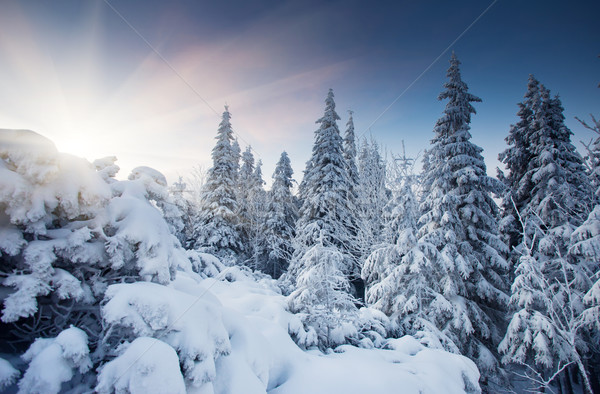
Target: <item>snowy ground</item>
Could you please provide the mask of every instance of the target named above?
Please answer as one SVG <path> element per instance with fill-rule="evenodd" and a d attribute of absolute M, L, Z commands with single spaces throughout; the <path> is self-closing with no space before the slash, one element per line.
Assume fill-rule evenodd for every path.
<path fill-rule="evenodd" d="M 234 333 L 231 337 L 232 351 L 230 355 L 222 358 L 221 365 L 216 366 L 219 373 L 214 388 L 217 393 L 284 393 L 447 393 L 478 392 L 479 373 L 474 363 L 467 358 L 438 350 L 425 348 L 410 336 L 388 341 L 387 349 L 364 349 L 344 345 L 328 355 L 316 350 L 302 351 L 293 341 L 288 333 L 288 325 L 298 323 L 297 318 L 285 310 L 286 299 L 270 286 L 270 281 L 242 281 L 231 282 L 206 279 L 195 289 L 181 273 L 175 285 L 181 289 L 181 282 L 188 282 L 186 290 L 196 292 L 201 285 L 222 304 L 223 317 L 228 330 Z"/>

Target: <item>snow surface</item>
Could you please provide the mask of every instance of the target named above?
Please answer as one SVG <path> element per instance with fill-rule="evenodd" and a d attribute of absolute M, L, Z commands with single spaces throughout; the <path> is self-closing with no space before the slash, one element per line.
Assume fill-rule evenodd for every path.
<path fill-rule="evenodd" d="M 275 393 L 398 393 L 462 393 L 466 391 L 479 392 L 479 373 L 474 363 L 465 357 L 436 349 L 428 349 L 411 336 L 389 340 L 385 349 L 364 349 L 346 345 L 337 348 L 335 352 L 325 354 L 317 350 L 303 351 L 294 343 L 288 332 L 291 325 L 298 324 L 299 318 L 286 310 L 287 299 L 275 290 L 268 280 L 225 282 L 210 278 L 202 281 L 202 285 L 215 295 L 223 306 L 223 316 L 231 337 L 232 351 L 224 365 L 227 369 L 236 368 L 236 374 L 218 374 L 214 392 Z M 228 389 L 221 391 L 224 378 L 230 379 Z M 177 283 L 184 274 L 179 272 Z M 264 385 L 259 388 L 258 381 Z"/>
<path fill-rule="evenodd" d="M 96 390 L 103 393 L 124 390 L 152 393 L 171 392 L 208 393 L 222 394 L 229 393 L 394 393 L 448 393 L 480 392 L 478 384 L 479 373 L 474 363 L 467 358 L 437 349 L 428 349 L 411 336 L 388 340 L 384 348 L 368 349 L 345 345 L 327 354 L 315 349 L 304 351 L 293 341 L 289 331 L 303 330 L 300 317 L 286 310 L 288 301 L 278 290 L 274 281 L 235 267 L 228 267 L 215 278 L 203 278 L 196 274 L 179 271 L 169 286 L 145 282 L 112 285 L 108 288 L 103 313 L 104 321 L 112 326 L 132 329 L 138 337 L 130 343 L 124 343 L 118 350 L 119 356 L 101 368 Z M 236 281 L 219 280 L 224 277 L 234 277 Z"/>

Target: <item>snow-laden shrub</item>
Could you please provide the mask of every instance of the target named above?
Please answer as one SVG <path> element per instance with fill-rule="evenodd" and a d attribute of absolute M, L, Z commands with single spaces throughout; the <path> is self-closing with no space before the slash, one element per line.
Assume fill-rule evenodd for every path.
<path fill-rule="evenodd" d="M 230 348 L 228 333 L 223 324 L 218 304 L 211 302 L 209 298 L 192 296 L 183 292 L 157 284 L 138 282 L 138 283 L 110 285 L 106 293 L 106 303 L 102 308 L 103 321 L 107 327 L 105 341 L 113 346 L 138 337 L 156 337 L 173 348 L 177 353 L 186 381 L 197 387 L 213 380 L 216 376 L 215 361 L 220 356 L 229 354 Z"/>
<path fill-rule="evenodd" d="M 179 366 L 179 360 L 173 348 L 160 340 L 146 337 L 139 337 L 130 344 L 123 345 L 119 350 L 121 355 L 103 366 L 100 371 L 98 378 L 98 384 L 95 389 L 99 393 L 103 394 L 118 393 L 130 393 L 135 394 L 140 393 L 171 393 L 175 394 L 186 393 L 185 384 Z"/>
<path fill-rule="evenodd" d="M 97 161 L 94 167 L 85 160 L 58 153 L 50 141 L 30 131 L 16 130 L 5 130 L 0 133 L 0 254 L 4 279 L 1 286 L 7 290 L 3 292 L 2 322 L 9 323 L 32 318 L 30 334 L 20 333 L 32 340 L 39 335 L 54 336 L 70 324 L 79 325 L 83 313 L 82 305 L 89 309 L 100 300 L 107 285 L 118 280 L 144 279 L 167 284 L 177 268 L 191 269 L 190 261 L 165 221 L 162 212 L 153 205 L 166 204 L 168 195 L 164 178 L 155 170 L 138 168 L 129 181 L 117 181 L 112 178 L 115 173 L 114 158 Z M 84 330 L 98 335 L 99 326 L 86 321 Z M 55 316 L 70 315 L 56 327 Z"/>
<path fill-rule="evenodd" d="M 93 165 L 85 160 L 59 153 L 50 141 L 33 132 L 20 130 L 1 130 L 0 136 L 0 273 L 3 278 L 0 283 L 2 351 L 23 351 L 38 338 L 60 337 L 73 324 L 88 335 L 90 348 L 95 350 L 104 335 L 100 311 L 100 303 L 108 286 L 117 282 L 149 281 L 168 285 L 178 269 L 193 271 L 194 265 L 174 234 L 175 227 L 165 219 L 176 218 L 176 207 L 171 205 L 164 176 L 152 169 L 138 168 L 126 182 L 113 179 L 118 170 L 113 157 L 97 160 Z M 30 372 L 23 377 L 20 384 L 32 386 L 39 370 L 30 368 Z M 94 363 L 102 363 L 103 359 L 96 359 Z"/>
<path fill-rule="evenodd" d="M 23 377 L 19 382 L 19 393 L 38 393 L 51 394 L 60 392 L 63 383 L 73 381 L 74 375 L 87 373 L 92 367 L 89 351 L 87 335 L 80 329 L 72 327 L 63 331 L 55 338 L 38 338 L 21 357 L 30 364 Z"/>

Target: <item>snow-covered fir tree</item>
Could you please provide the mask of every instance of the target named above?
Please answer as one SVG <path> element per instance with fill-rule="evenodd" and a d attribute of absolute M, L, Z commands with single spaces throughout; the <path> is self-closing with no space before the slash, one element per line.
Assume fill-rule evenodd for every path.
<path fill-rule="evenodd" d="M 251 217 L 249 238 L 247 248 L 247 253 L 249 257 L 249 265 L 255 269 L 259 269 L 264 262 L 259 259 L 260 248 L 260 244 L 264 242 L 265 235 L 262 231 L 262 227 L 265 221 L 267 204 L 267 194 L 264 188 L 265 181 L 262 176 L 262 161 L 259 159 L 252 174 L 252 187 L 249 191 L 249 199 L 248 203 L 250 210 L 250 217 Z"/>
<path fill-rule="evenodd" d="M 163 209 L 168 193 L 164 176 L 157 171 L 146 167 L 137 167 L 126 181 L 118 181 L 114 177 L 118 171 L 114 157 L 96 160 L 93 166 L 83 159 L 59 154 L 51 142 L 32 132 L 20 130 L 0 130 L 0 166 L 2 193 L 0 197 L 3 218 L 0 239 L 2 318 L 0 325 L 2 353 L 11 345 L 13 351 L 28 350 L 23 354 L 26 370 L 19 384 L 20 392 L 40 392 L 55 393 L 93 384 L 96 368 L 117 350 L 104 341 L 108 333 L 102 313 L 101 304 L 109 286 L 140 280 L 159 287 L 170 282 L 178 269 L 191 271 L 190 261 L 166 221 Z M 48 373 L 48 365 L 52 365 L 52 373 Z"/>
<path fill-rule="evenodd" d="M 307 250 L 316 244 L 318 239 L 322 239 L 323 245 L 337 248 L 344 255 L 344 266 L 340 268 L 344 274 L 349 276 L 357 274 L 357 266 L 355 258 L 351 253 L 355 240 L 354 215 L 350 197 L 351 183 L 348 173 L 348 167 L 344 158 L 343 143 L 337 124 L 339 117 L 335 110 L 334 94 L 331 88 L 325 101 L 326 106 L 323 117 L 315 122 L 321 125 L 315 133 L 315 141 L 302 183 L 303 201 L 299 214 L 295 244 L 296 251 L 290 267 L 292 280 L 303 268 L 302 257 Z"/>
<path fill-rule="evenodd" d="M 587 168 L 588 166 L 588 173 L 592 184 L 592 188 L 595 192 L 595 201 L 596 203 L 600 202 L 600 197 L 598 194 L 600 191 L 600 119 L 597 119 L 594 115 L 590 115 L 591 119 L 590 123 L 576 117 L 577 120 L 587 129 L 595 133 L 596 138 L 591 140 L 590 142 L 584 145 L 586 149 L 587 153 L 585 157 Z"/>
<path fill-rule="evenodd" d="M 574 363 L 578 366 L 580 375 L 586 380 L 581 357 L 588 351 L 586 343 L 582 340 L 584 323 L 581 319 L 584 306 L 583 298 L 590 286 L 589 270 L 582 259 L 569 255 L 570 246 L 574 229 L 582 223 L 590 209 L 593 195 L 582 159 L 570 141 L 571 131 L 565 126 L 562 106 L 558 97 L 550 98 L 550 92 L 542 84 L 538 84 L 532 100 L 528 140 L 530 156 L 527 168 L 519 187 L 527 188 L 528 197 L 516 213 L 520 222 L 521 242 L 516 246 L 515 253 L 520 253 L 515 270 L 515 279 L 511 289 L 512 318 L 500 349 L 505 354 L 502 361 L 528 365 L 535 374 L 539 385 L 547 386 L 556 376 L 569 383 L 567 364 Z"/>
<path fill-rule="evenodd" d="M 369 143 L 366 139 L 362 143 L 358 160 L 359 178 L 357 209 L 359 220 L 359 229 L 357 235 L 360 256 L 362 261 L 369 255 L 374 245 L 379 244 L 382 240 L 384 209 L 389 200 L 388 191 L 385 184 L 386 180 L 386 165 L 380 154 L 378 144 L 372 139 Z"/>
<path fill-rule="evenodd" d="M 344 156 L 348 169 L 348 175 L 352 189 L 350 196 L 356 206 L 356 201 L 358 192 L 359 174 L 357 166 L 357 153 L 355 131 L 353 116 L 353 111 L 348 111 L 349 117 L 346 125 L 346 129 L 343 141 L 343 148 Z"/>
<path fill-rule="evenodd" d="M 272 177 L 273 181 L 272 187 L 267 196 L 268 203 L 262 227 L 260 244 L 256 254 L 259 262 L 259 269 L 277 279 L 285 272 L 293 254 L 293 247 L 292 243 L 295 236 L 295 226 L 298 214 L 292 193 L 293 180 L 292 178 L 293 172 L 287 152 L 282 152 Z"/>
<path fill-rule="evenodd" d="M 530 179 L 532 184 L 531 197 L 528 206 L 542 222 L 544 226 L 552 228 L 567 223 L 577 226 L 582 223 L 590 209 L 592 198 L 592 191 L 582 158 L 571 141 L 572 132 L 564 124 L 563 108 L 559 97 L 550 97 L 550 91 L 543 86 L 539 87 L 540 98 L 535 102 L 534 111 L 534 126 L 530 141 L 532 155 L 525 178 Z"/>
<path fill-rule="evenodd" d="M 353 225 L 350 193 L 351 189 L 347 163 L 344 158 L 343 143 L 337 125 L 338 116 L 335 110 L 334 94 L 330 88 L 326 101 L 324 116 L 317 121 L 321 126 L 315 133 L 315 140 L 311 158 L 307 164 L 303 186 L 304 199 L 296 229 L 296 236 L 294 242 L 295 251 L 283 283 L 289 281 L 295 290 L 290 296 L 289 304 L 293 311 L 314 310 L 323 311 L 315 315 L 307 314 L 303 320 L 306 326 L 312 327 L 317 330 L 320 346 L 326 346 L 340 344 L 330 336 L 330 317 L 335 316 L 343 322 L 352 320 L 357 311 L 350 294 L 353 290 L 348 279 L 358 276 L 356 260 L 352 253 L 355 237 Z M 317 298 L 314 292 L 321 287 L 327 295 L 326 299 Z"/>
<path fill-rule="evenodd" d="M 426 300 L 442 297 L 435 285 L 437 278 L 437 273 L 429 258 L 438 252 L 432 244 L 418 243 L 417 236 L 418 207 L 411 185 L 411 178 L 405 178 L 401 196 L 393 212 L 395 217 L 389 229 L 390 237 L 384 242 L 376 246 L 372 253 L 368 256 L 362 270 L 362 276 L 367 289 L 365 299 L 367 305 L 375 307 L 391 317 L 394 335 L 402 335 L 409 333 L 415 335 L 419 332 L 435 332 L 440 342 L 445 342 L 447 348 L 458 351 L 449 340 L 443 340 L 444 336 L 435 326 L 436 319 L 435 315 L 429 316 Z"/>
<path fill-rule="evenodd" d="M 499 154 L 499 160 L 503 162 L 508 173 L 506 175 L 498 169 L 499 177 L 505 185 L 502 202 L 502 219 L 500 223 L 502 233 L 508 245 L 511 250 L 521 242 L 521 235 L 523 231 L 519 219 L 519 213 L 528 203 L 532 186 L 530 182 L 525 176 L 527 172 L 529 162 L 533 155 L 530 144 L 533 130 L 533 109 L 535 101 L 539 99 L 540 83 L 530 74 L 524 100 L 518 104 L 519 108 L 517 115 L 520 119 L 516 125 L 512 125 L 505 140 L 509 146 L 506 150 Z"/>
<path fill-rule="evenodd" d="M 313 331 L 316 335 L 318 346 L 323 349 L 332 348 L 358 338 L 356 323 L 358 316 L 358 310 L 355 305 L 357 301 L 350 293 L 350 283 L 344 271 L 346 267 L 345 257 L 335 246 L 324 246 L 324 235 L 303 254 L 301 263 L 303 267 L 296 279 L 296 289 L 289 297 L 289 307 L 292 312 L 301 314 L 304 325 L 309 332 Z"/>
<path fill-rule="evenodd" d="M 598 392 L 600 388 L 600 349 L 598 345 L 600 341 L 600 205 L 596 205 L 584 223 L 575 230 L 571 237 L 570 256 L 575 259 L 581 275 L 577 281 L 577 289 L 583 293 L 583 312 L 575 319 L 581 319 L 583 326 L 581 331 L 576 332 L 587 346 L 583 348 L 584 352 L 583 363 L 584 369 L 588 374 L 593 392 Z"/>
<path fill-rule="evenodd" d="M 391 176 L 394 178 L 389 180 L 392 196 L 384 208 L 383 217 L 383 227 L 382 242 L 390 244 L 395 244 L 401 231 L 408 228 L 416 229 L 419 213 L 417 192 L 420 187 L 420 177 L 414 174 L 414 159 L 404 157 L 394 159 L 392 166 L 392 174 L 388 175 L 388 180 Z M 402 161 L 399 165 L 395 161 Z"/>
<path fill-rule="evenodd" d="M 587 392 L 592 392 L 588 369 L 590 357 L 595 353 L 597 363 L 598 317 L 598 305 L 592 278 L 593 272 L 598 272 L 598 260 L 589 260 L 596 257 L 597 240 L 594 240 L 598 225 L 598 218 L 592 213 L 588 221 L 573 234 L 573 247 L 569 256 L 564 249 L 563 241 L 553 233 L 553 229 L 539 228 L 531 238 L 525 233 L 524 240 L 520 246 L 521 256 L 516 267 L 511 299 L 514 312 L 499 350 L 504 354 L 503 362 L 529 366 L 526 372 L 534 384 L 534 389 L 543 389 L 560 380 L 558 384 L 567 387 L 572 386 L 570 375 L 571 365 L 577 370 Z M 527 223 L 523 223 L 524 228 L 532 227 Z"/>
<path fill-rule="evenodd" d="M 239 150 L 235 148 L 232 127 L 230 121 L 231 117 L 228 107 L 226 106 L 217 133 L 217 142 L 212 151 L 213 164 L 208 173 L 208 177 L 203 189 L 200 209 L 194 230 L 195 249 L 201 248 L 217 253 L 238 253 L 242 251 L 242 245 L 238 231 L 238 203 L 236 198 L 239 161 Z"/>
<path fill-rule="evenodd" d="M 183 222 L 183 228 L 178 237 L 181 243 L 184 247 L 188 247 L 192 239 L 194 222 L 195 210 L 191 194 L 193 191 L 189 189 L 187 185 L 180 176 L 177 182 L 174 182 L 169 189 L 173 202 L 178 208 L 182 215 L 181 218 Z"/>
<path fill-rule="evenodd" d="M 259 188 L 262 190 L 262 184 L 257 181 L 255 173 L 256 169 L 254 156 L 252 153 L 252 149 L 249 145 L 241 156 L 241 160 L 242 164 L 238 175 L 237 194 L 238 209 L 237 213 L 238 219 L 238 227 L 243 247 L 243 252 L 250 261 L 253 255 L 253 247 L 257 234 L 257 227 L 259 223 L 257 215 L 255 198 Z"/>
<path fill-rule="evenodd" d="M 519 216 L 536 229 L 543 222 L 543 227 L 556 227 L 566 222 L 575 225 L 581 224 L 590 209 L 592 193 L 583 161 L 570 140 L 572 133 L 564 123 L 563 107 L 558 97 L 552 98 L 548 89 L 530 75 L 524 101 L 518 105 L 520 121 L 512 127 L 506 140 L 510 147 L 498 156 L 505 164 L 509 174 L 501 176 L 508 190 L 503 198 L 503 211 L 502 230 L 508 236 L 510 248 L 514 248 L 522 242 L 523 230 Z M 534 226 L 536 219 L 538 223 Z"/>
<path fill-rule="evenodd" d="M 433 245 L 437 252 L 427 251 L 426 255 L 435 273 L 435 282 L 426 286 L 433 289 L 442 297 L 429 298 L 427 308 L 436 314 L 435 320 L 438 328 L 454 342 L 461 352 L 474 360 L 479 367 L 485 380 L 498 370 L 496 347 L 501 338 L 502 312 L 507 302 L 505 275 L 508 265 L 504 257 L 508 247 L 499 238 L 496 216 L 498 209 L 491 195 L 500 191 L 501 184 L 486 174 L 486 167 L 481 154 L 482 149 L 471 142 L 470 126 L 471 116 L 475 111 L 471 103 L 482 101 L 477 97 L 469 93 L 466 83 L 462 81 L 457 58 L 453 53 L 447 75 L 449 79 L 444 85 L 445 89 L 439 96 L 439 100 L 448 99 L 443 115 L 437 122 L 434 130 L 435 136 L 427 156 L 427 170 L 423 175 L 423 184 L 427 185 L 421 205 L 422 216 L 419 220 L 420 228 L 418 234 L 420 243 Z"/>

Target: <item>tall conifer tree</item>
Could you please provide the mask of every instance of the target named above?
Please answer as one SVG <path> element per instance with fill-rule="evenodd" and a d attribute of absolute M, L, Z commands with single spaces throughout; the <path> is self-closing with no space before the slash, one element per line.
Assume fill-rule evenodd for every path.
<path fill-rule="evenodd" d="M 236 198 L 237 175 L 239 163 L 237 160 L 238 154 L 232 145 L 234 141 L 232 127 L 230 122 L 231 116 L 228 108 L 226 105 L 218 130 L 216 138 L 217 142 L 212 151 L 213 165 L 208 173 L 208 178 L 202 192 L 202 200 L 197 222 L 194 228 L 195 248 L 205 248 L 216 253 L 240 253 L 242 246 L 237 228 L 238 220 L 237 216 L 238 206 Z"/>
<path fill-rule="evenodd" d="M 439 100 L 448 99 L 443 116 L 439 119 L 434 130 L 435 136 L 428 154 L 427 170 L 424 174 L 424 184 L 428 185 L 421 206 L 422 215 L 420 219 L 419 242 L 435 246 L 435 253 L 426 248 L 431 267 L 436 273 L 436 282 L 428 285 L 440 295 L 430 301 L 429 308 L 437 313 L 436 325 L 457 345 L 461 352 L 475 360 L 486 379 L 498 369 L 495 349 L 501 337 L 501 311 L 507 302 L 505 274 L 508 267 L 504 255 L 508 250 L 498 235 L 496 216 L 498 209 L 491 195 L 502 188 L 497 181 L 487 176 L 481 148 L 472 143 L 470 131 L 471 114 L 476 112 L 471 103 L 482 100 L 468 92 L 468 86 L 462 81 L 457 58 L 453 53 L 447 75 L 449 79 L 444 85 L 445 89 L 439 96 Z"/>

